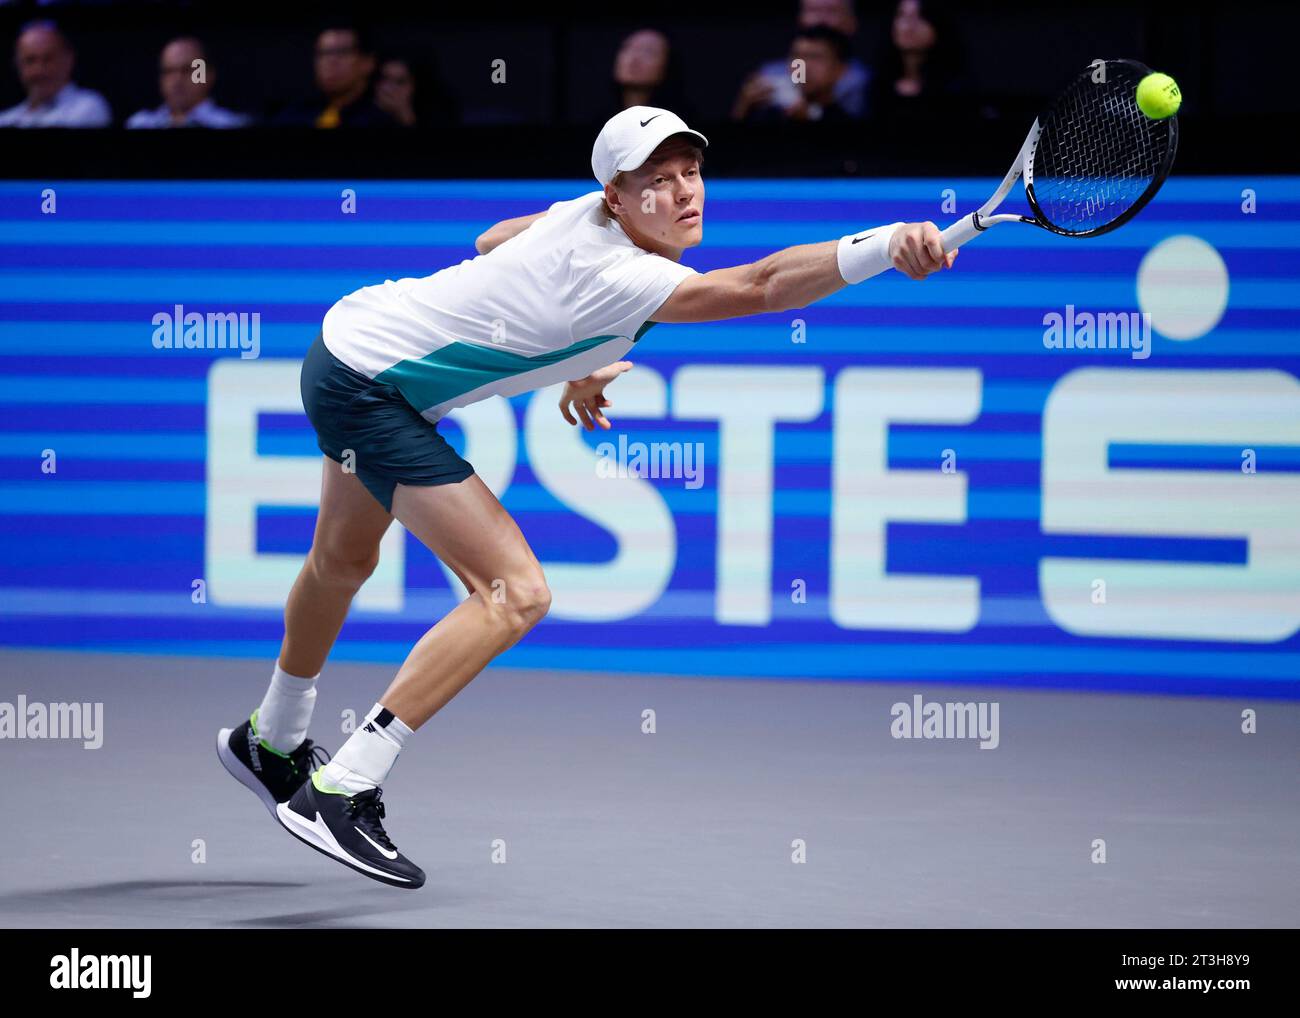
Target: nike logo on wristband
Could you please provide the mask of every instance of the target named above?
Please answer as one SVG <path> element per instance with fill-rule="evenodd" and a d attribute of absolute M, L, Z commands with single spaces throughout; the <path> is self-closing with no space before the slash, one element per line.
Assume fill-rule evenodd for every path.
<path fill-rule="evenodd" d="M 854 237 L 850 244 L 855 244 L 870 238 L 870 237 L 874 236 L 876 231 L 860 237 Z"/>
<path fill-rule="evenodd" d="M 644 127 L 648 125 L 652 121 L 663 114 L 657 114 L 644 121 L 640 121 L 640 126 Z"/>

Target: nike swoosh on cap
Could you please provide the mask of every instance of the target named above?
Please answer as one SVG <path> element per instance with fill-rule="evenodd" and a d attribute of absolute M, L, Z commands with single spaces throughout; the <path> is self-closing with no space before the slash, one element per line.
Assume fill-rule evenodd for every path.
<path fill-rule="evenodd" d="M 640 121 L 640 126 L 644 127 L 648 125 L 652 121 L 663 114 L 657 114 L 644 121 Z"/>

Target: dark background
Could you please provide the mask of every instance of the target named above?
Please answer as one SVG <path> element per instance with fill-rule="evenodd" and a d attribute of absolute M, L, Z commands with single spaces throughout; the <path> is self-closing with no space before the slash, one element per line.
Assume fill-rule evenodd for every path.
<path fill-rule="evenodd" d="M 711 136 L 710 172 L 745 176 L 1001 172 L 1043 102 L 1095 58 L 1133 57 L 1175 76 L 1184 92 L 1180 173 L 1289 172 L 1300 166 L 1293 137 L 1299 108 L 1292 89 L 1281 85 L 1300 34 L 1300 6 L 1259 3 L 1177 6 L 1152 2 L 1048 6 L 982 2 L 949 5 L 972 107 L 963 117 L 838 125 L 735 125 L 726 116 L 744 77 L 763 62 L 783 57 L 793 32 L 796 2 L 646 4 L 640 18 L 631 4 L 396 4 L 318 5 L 194 2 L 0 3 L 0 50 L 9 55 L 19 25 L 32 17 L 54 17 L 78 48 L 77 83 L 104 93 L 119 123 L 138 109 L 158 105 L 156 63 L 162 43 L 185 31 L 203 36 L 218 74 L 214 97 L 221 105 L 265 117 L 311 92 L 313 40 L 319 27 L 334 16 L 363 19 L 381 52 L 395 49 L 428 57 L 459 109 L 459 124 L 434 128 L 356 133 L 269 128 L 197 136 L 200 132 L 3 132 L 7 176 L 302 177 L 495 177 L 586 175 L 590 138 L 612 108 L 611 68 L 620 39 L 639 27 L 657 27 L 671 35 L 698 126 Z M 855 54 L 870 64 L 893 13 L 891 3 L 859 2 Z M 0 74 L 0 109 L 20 101 L 22 93 L 9 58 Z M 491 83 L 491 63 L 506 60 L 507 84 Z"/>

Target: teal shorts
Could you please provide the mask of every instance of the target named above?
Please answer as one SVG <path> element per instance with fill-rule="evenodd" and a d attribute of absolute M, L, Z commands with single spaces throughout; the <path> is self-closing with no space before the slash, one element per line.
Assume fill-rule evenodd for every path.
<path fill-rule="evenodd" d="M 475 472 L 471 464 L 457 453 L 438 430 L 436 424 L 425 419 L 394 386 L 377 382 L 334 358 L 319 334 L 303 362 L 300 381 L 303 406 L 317 436 L 318 448 L 330 458 L 354 469 L 359 479 L 387 511 L 391 512 L 395 485 L 428 486 L 460 482 Z"/>

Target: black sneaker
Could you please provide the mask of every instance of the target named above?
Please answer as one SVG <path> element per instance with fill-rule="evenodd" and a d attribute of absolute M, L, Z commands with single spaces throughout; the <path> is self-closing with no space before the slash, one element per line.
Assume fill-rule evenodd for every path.
<path fill-rule="evenodd" d="M 254 728 L 256 713 L 236 729 L 220 729 L 215 742 L 219 759 L 229 773 L 258 796 L 273 815 L 279 803 L 287 801 L 308 778 L 313 770 L 329 760 L 329 753 L 308 739 L 290 754 L 283 754 L 262 743 Z"/>
<path fill-rule="evenodd" d="M 375 880 L 397 887 L 416 889 L 425 883 L 425 873 L 398 852 L 382 826 L 385 811 L 380 787 L 353 795 L 321 785 L 318 771 L 296 791 L 288 802 L 280 804 L 276 811 L 281 824 L 292 834 L 314 849 Z"/>

